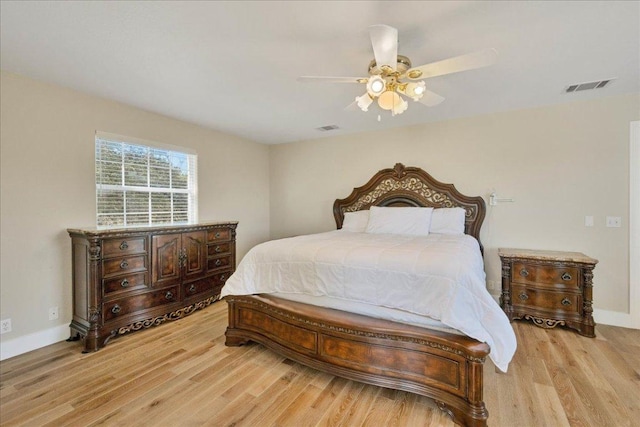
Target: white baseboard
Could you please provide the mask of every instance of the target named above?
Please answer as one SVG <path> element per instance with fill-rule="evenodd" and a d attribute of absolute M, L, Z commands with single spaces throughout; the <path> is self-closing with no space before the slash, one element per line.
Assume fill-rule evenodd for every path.
<path fill-rule="evenodd" d="M 606 310 L 598 309 L 594 309 L 593 316 L 596 324 L 602 324 L 636 329 L 640 329 L 640 325 L 636 323 L 630 313 L 626 313 Z"/>
<path fill-rule="evenodd" d="M 37 332 L 20 337 L 8 340 L 0 339 L 0 360 L 4 360 L 12 357 L 68 339 L 70 335 L 70 330 L 68 325 L 61 325 L 46 330 Z"/>

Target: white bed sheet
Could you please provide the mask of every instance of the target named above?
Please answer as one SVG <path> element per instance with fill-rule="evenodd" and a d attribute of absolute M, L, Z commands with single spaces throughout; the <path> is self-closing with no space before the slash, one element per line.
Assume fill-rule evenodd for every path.
<path fill-rule="evenodd" d="M 323 296 L 393 309 L 431 318 L 491 346 L 490 357 L 497 367 L 505 372 L 516 348 L 515 334 L 506 316 L 486 289 L 483 260 L 476 240 L 469 236 L 434 234 L 426 236 L 356 233 L 338 230 L 329 232 L 270 241 L 256 246 L 241 261 L 236 271 L 226 282 L 221 295 L 246 295 L 263 293 L 300 294 Z"/>

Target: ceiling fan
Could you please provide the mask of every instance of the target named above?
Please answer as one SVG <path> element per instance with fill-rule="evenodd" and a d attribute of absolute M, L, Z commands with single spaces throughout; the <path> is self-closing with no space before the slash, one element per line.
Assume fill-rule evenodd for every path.
<path fill-rule="evenodd" d="M 368 69 L 369 77 L 340 77 L 306 76 L 299 77 L 297 81 L 308 82 L 356 83 L 366 85 L 366 92 L 362 95 L 355 98 L 355 102 L 361 110 L 367 112 L 369 107 L 375 99 L 381 109 L 391 111 L 392 115 L 401 114 L 408 108 L 408 104 L 404 97 L 410 98 L 427 106 L 435 106 L 444 101 L 443 97 L 427 89 L 423 79 L 484 67 L 494 64 L 497 58 L 497 51 L 491 48 L 419 66 L 413 67 L 409 58 L 398 54 L 398 29 L 387 25 L 374 25 L 369 27 L 370 36 L 374 54 L 374 58 L 370 63 Z"/>

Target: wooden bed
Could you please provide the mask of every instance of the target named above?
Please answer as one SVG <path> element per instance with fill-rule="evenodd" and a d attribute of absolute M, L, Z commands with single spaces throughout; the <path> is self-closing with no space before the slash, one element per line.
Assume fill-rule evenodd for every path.
<path fill-rule="evenodd" d="M 229 323 L 226 333 L 226 346 L 238 346 L 253 340 L 295 361 L 331 374 L 374 385 L 411 392 L 433 398 L 439 407 L 451 415 L 456 423 L 469 426 L 486 426 L 488 412 L 483 401 L 483 364 L 489 352 L 489 345 L 468 337 L 296 302 L 264 294 L 248 296 L 227 296 Z M 381 170 L 365 185 L 355 189 L 348 198 L 335 200 L 333 211 L 337 227 L 341 228 L 345 212 L 362 210 L 374 206 L 463 207 L 466 211 L 465 232 L 479 240 L 479 233 L 485 214 L 485 203 L 481 197 L 467 197 L 458 192 L 453 185 L 438 182 L 422 169 L 396 164 L 394 168 Z"/>

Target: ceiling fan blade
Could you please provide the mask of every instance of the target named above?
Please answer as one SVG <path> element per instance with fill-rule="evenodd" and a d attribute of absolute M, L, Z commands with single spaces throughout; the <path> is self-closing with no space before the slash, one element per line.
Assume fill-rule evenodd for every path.
<path fill-rule="evenodd" d="M 408 79 L 416 80 L 454 73 L 489 66 L 495 63 L 497 59 L 497 51 L 493 48 L 489 48 L 480 51 L 451 58 L 444 60 L 415 67 L 407 71 L 405 75 Z"/>
<path fill-rule="evenodd" d="M 386 25 L 374 25 L 369 27 L 371 40 L 377 67 L 380 68 L 384 65 L 390 66 L 393 70 L 396 70 L 397 62 L 398 34 L 398 29 Z"/>
<path fill-rule="evenodd" d="M 417 101 L 429 107 L 435 106 L 441 103 L 445 100 L 445 98 L 429 90 L 425 90 L 423 93 L 423 96 Z"/>
<path fill-rule="evenodd" d="M 318 82 L 341 83 L 366 83 L 368 79 L 365 77 L 336 77 L 314 76 L 301 76 L 296 79 L 300 82 Z"/>
<path fill-rule="evenodd" d="M 344 111 L 351 112 L 360 111 L 360 109 L 357 104 L 357 101 L 354 101 L 351 103 L 343 109 Z"/>

